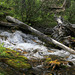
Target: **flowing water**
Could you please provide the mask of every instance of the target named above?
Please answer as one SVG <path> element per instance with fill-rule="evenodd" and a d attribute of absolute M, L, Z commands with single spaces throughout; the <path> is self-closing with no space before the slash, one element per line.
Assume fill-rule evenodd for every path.
<path fill-rule="evenodd" d="M 2 30 L 0 30 L 0 43 L 5 43 L 3 45 L 5 46 L 3 47 L 9 48 L 15 50 L 19 52 L 23 55 L 27 57 L 29 59 L 40 59 L 40 60 L 44 58 L 44 56 L 55 55 L 57 55 L 65 58 L 65 60 L 67 60 L 72 61 L 75 65 L 75 55 L 71 54 L 68 52 L 63 50 L 53 49 L 49 48 L 45 46 L 45 42 L 42 42 L 42 41 L 38 39 L 39 38 L 33 35 L 27 34 L 26 34 L 22 32 L 17 30 L 13 32 Z M 51 71 L 47 71 L 49 72 L 40 70 L 42 69 L 42 65 L 37 63 L 36 61 L 37 64 L 35 68 L 34 66 L 33 69 L 36 71 L 33 71 L 37 73 L 33 74 L 36 75 L 34 74 L 39 75 L 50 75 L 50 74 L 51 73 L 51 75 L 62 75 L 68 75 L 68 70 L 67 72 L 61 71 L 61 73 L 62 74 L 60 74 L 60 72 L 58 72 L 59 73 L 59 74 L 57 74 L 57 72 L 54 72 L 50 73 L 52 72 Z M 71 75 L 70 72 L 69 75 Z M 37 68 L 37 71 L 36 70 Z"/>
<path fill-rule="evenodd" d="M 13 32 L 3 31 L 5 30 L 0 30 L 0 42 L 3 43 L 4 43 L 4 47 L 13 49 L 14 50 L 21 52 L 23 55 L 30 59 L 30 58 L 34 58 L 35 59 L 40 58 L 40 59 L 44 58 L 45 55 L 57 55 L 63 57 L 67 57 L 66 60 L 73 61 L 74 65 L 75 63 L 75 55 L 70 54 L 70 53 L 63 50 L 54 49 L 50 49 L 50 50 L 54 52 L 49 52 L 49 50 L 46 46 L 44 46 L 45 43 L 38 39 L 39 38 L 33 35 L 27 34 L 26 34 L 20 31 L 16 30 L 16 31 L 12 33 Z"/>

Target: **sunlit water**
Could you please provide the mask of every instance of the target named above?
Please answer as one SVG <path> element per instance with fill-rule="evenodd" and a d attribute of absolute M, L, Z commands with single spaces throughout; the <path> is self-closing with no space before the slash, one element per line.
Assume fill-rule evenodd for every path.
<path fill-rule="evenodd" d="M 23 55 L 30 59 L 31 58 L 36 58 L 34 59 L 41 58 L 39 59 L 44 58 L 45 55 L 56 55 L 64 57 L 67 57 L 67 60 L 73 61 L 75 64 L 75 55 L 70 54 L 70 53 L 63 50 L 50 49 L 51 50 L 55 52 L 51 52 L 51 53 L 47 51 L 49 50 L 48 48 L 44 46 L 45 43 L 39 40 L 38 37 L 32 36 L 34 35 L 26 34 L 20 31 L 16 31 L 13 33 L 5 31 L 0 30 L 0 42 L 3 43 L 4 43 L 4 47 L 13 49 L 14 50 L 21 52 Z M 26 52 L 28 53 L 23 53 Z"/>

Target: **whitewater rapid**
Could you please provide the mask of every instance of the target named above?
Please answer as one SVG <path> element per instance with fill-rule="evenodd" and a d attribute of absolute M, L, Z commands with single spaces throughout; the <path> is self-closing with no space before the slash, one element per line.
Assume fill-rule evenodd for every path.
<path fill-rule="evenodd" d="M 57 55 L 63 57 L 68 57 L 66 59 L 70 61 L 73 61 L 75 64 L 75 55 L 70 54 L 70 53 L 63 50 L 50 49 L 50 50 L 54 52 L 49 52 L 49 50 L 46 46 L 44 46 L 45 43 L 39 40 L 38 37 L 34 36 L 35 35 L 26 34 L 22 32 L 17 30 L 14 32 L 13 33 L 11 32 L 0 30 L 0 43 L 4 43 L 4 47 L 12 49 L 20 52 L 25 56 L 30 59 L 31 58 L 36 58 L 34 59 L 41 58 L 39 59 L 44 58 L 45 55 Z"/>

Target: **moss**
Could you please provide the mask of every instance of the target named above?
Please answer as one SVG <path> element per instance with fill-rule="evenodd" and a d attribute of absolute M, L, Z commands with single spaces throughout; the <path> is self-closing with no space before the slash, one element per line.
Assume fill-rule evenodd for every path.
<path fill-rule="evenodd" d="M 25 57 L 21 55 L 20 54 L 19 52 L 6 48 L 4 48 L 1 44 L 0 49 L 0 61 L 5 63 L 14 68 L 18 70 L 29 69 L 31 68 L 31 66 L 28 62 L 28 59 Z"/>
<path fill-rule="evenodd" d="M 25 62 L 23 61 L 18 59 L 14 60 L 16 59 L 8 59 L 6 62 L 6 63 L 14 68 L 19 70 L 23 69 L 27 69 L 31 68 L 30 64 L 28 64 L 26 60 Z"/>
<path fill-rule="evenodd" d="M 75 39 L 75 37 L 72 37 L 72 39 Z"/>
<path fill-rule="evenodd" d="M 46 58 L 46 62 L 48 62 L 52 60 L 51 58 Z"/>
<path fill-rule="evenodd" d="M 0 62 L 0 75 L 22 75 L 24 74 L 14 69 L 9 66 L 7 66 L 7 64 Z"/>

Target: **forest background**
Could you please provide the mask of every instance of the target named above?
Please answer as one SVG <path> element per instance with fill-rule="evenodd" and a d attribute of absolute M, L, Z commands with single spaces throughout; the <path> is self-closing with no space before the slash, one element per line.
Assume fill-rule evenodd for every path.
<path fill-rule="evenodd" d="M 63 16 L 64 19 L 69 21 L 70 23 L 75 24 L 75 0 L 0 0 L 0 20 L 3 21 L 1 20 L 5 21 L 5 17 L 8 15 L 12 16 L 24 22 L 29 25 L 33 26 L 42 27 L 46 27 L 44 28 L 49 27 L 54 27 L 56 24 L 57 26 L 57 24 L 54 18 L 54 14 L 57 14 L 59 17 L 59 15 Z M 63 8 L 60 7 L 62 7 L 64 2 L 65 2 L 64 10 Z"/>

